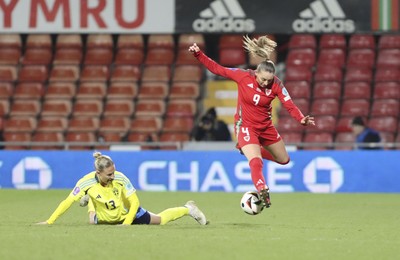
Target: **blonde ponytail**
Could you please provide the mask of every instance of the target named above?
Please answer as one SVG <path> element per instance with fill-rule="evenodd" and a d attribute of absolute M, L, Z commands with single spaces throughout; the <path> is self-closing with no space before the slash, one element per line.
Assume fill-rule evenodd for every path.
<path fill-rule="evenodd" d="M 110 167 L 110 166 L 114 165 L 114 163 L 110 157 L 106 155 L 103 155 L 99 152 L 95 152 L 94 151 L 93 156 L 95 159 L 94 165 L 96 170 L 96 171 L 101 172 L 106 168 Z"/>
<path fill-rule="evenodd" d="M 254 56 L 257 56 L 262 58 L 265 60 L 271 60 L 271 55 L 274 51 L 277 44 L 276 42 L 270 39 L 266 36 L 262 36 L 257 39 L 256 38 L 250 39 L 248 35 L 243 36 L 244 40 L 243 41 L 243 48 Z"/>

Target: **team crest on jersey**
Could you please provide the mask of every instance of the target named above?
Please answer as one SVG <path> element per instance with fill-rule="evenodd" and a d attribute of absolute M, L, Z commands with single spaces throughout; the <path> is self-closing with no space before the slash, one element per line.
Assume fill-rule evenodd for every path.
<path fill-rule="evenodd" d="M 265 92 L 268 97 L 271 93 L 273 91 L 270 89 L 265 89 Z"/>
<path fill-rule="evenodd" d="M 80 192 L 80 188 L 78 186 L 76 187 L 75 187 L 73 191 L 73 195 L 75 196 Z"/>
<path fill-rule="evenodd" d="M 250 136 L 245 136 L 244 139 L 247 143 L 248 142 L 250 141 Z"/>
<path fill-rule="evenodd" d="M 119 194 L 119 192 L 117 188 L 113 188 L 113 192 L 115 196 L 118 196 Z"/>

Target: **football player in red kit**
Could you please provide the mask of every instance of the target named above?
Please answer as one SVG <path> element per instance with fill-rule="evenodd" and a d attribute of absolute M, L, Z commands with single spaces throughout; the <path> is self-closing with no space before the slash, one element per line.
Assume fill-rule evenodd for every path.
<path fill-rule="evenodd" d="M 272 123 L 271 103 L 274 98 L 277 97 L 293 118 L 303 125 L 315 125 L 314 118 L 308 115 L 304 116 L 298 108 L 293 102 L 288 92 L 280 80 L 275 74 L 275 65 L 270 59 L 270 55 L 276 47 L 276 43 L 264 35 L 256 39 L 251 39 L 246 35 L 243 42 L 245 49 L 253 55 L 258 56 L 264 59 L 257 67 L 256 70 L 247 70 L 223 67 L 205 55 L 195 43 L 189 47 L 189 51 L 211 72 L 215 74 L 232 80 L 236 82 L 238 86 L 238 98 L 235 119 L 235 132 L 238 142 L 237 147 L 246 157 L 249 163 L 253 183 L 263 199 L 265 207 L 269 208 L 271 204 L 269 192 L 269 188 L 265 181 L 263 174 L 263 163 L 262 158 L 276 162 L 280 164 L 287 164 L 290 160 L 283 141 L 281 137 Z"/>

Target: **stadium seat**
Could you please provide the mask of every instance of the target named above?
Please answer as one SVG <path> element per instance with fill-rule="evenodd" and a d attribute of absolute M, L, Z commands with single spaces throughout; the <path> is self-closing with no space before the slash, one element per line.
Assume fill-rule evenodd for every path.
<path fill-rule="evenodd" d="M 68 122 L 67 117 L 53 116 L 44 116 L 46 117 L 41 117 L 38 123 L 36 130 L 40 132 L 62 132 L 62 133 L 66 130 Z"/>
<path fill-rule="evenodd" d="M 197 33 L 188 34 L 186 33 L 182 33 L 184 34 L 180 34 L 178 40 L 178 49 L 182 49 L 187 51 L 189 47 L 190 46 L 194 43 L 196 43 L 203 51 L 205 48 L 205 40 L 203 34 Z"/>
<path fill-rule="evenodd" d="M 48 99 L 71 99 L 75 96 L 76 90 L 76 86 L 74 83 L 66 82 L 50 82 L 47 87 L 46 93 L 45 94 L 45 98 Z"/>
<path fill-rule="evenodd" d="M 0 49 L 7 48 L 15 48 L 19 50 L 22 48 L 22 42 L 21 35 L 19 34 L 0 34 Z"/>
<path fill-rule="evenodd" d="M 386 35 L 381 35 L 378 42 L 378 49 L 399 49 L 400 47 L 400 36 L 397 34 L 384 34 Z"/>
<path fill-rule="evenodd" d="M 376 47 L 375 39 L 373 35 L 371 34 L 352 34 L 349 39 L 349 42 L 348 49 L 375 49 Z"/>
<path fill-rule="evenodd" d="M 31 49 L 27 49 L 24 54 L 22 58 L 21 63 L 23 65 L 49 65 L 52 61 L 52 50 L 50 49 L 41 49 L 33 48 Z"/>
<path fill-rule="evenodd" d="M 193 118 L 191 117 L 183 117 L 167 116 L 164 121 L 164 126 L 163 124 L 162 131 L 163 133 L 172 132 L 177 132 L 190 133 L 193 127 Z"/>
<path fill-rule="evenodd" d="M 127 99 L 108 99 L 104 105 L 104 109 L 103 116 L 128 117 L 132 116 L 134 112 L 134 101 Z"/>
<path fill-rule="evenodd" d="M 44 85 L 41 83 L 30 83 L 24 82 L 26 83 L 20 83 L 16 84 L 14 92 L 13 97 L 14 100 L 19 99 L 33 99 L 40 100 L 44 94 Z"/>
<path fill-rule="evenodd" d="M 189 135 L 188 133 L 174 132 L 167 132 L 165 133 L 161 133 L 160 136 L 160 142 L 185 142 L 190 140 Z M 168 149 L 172 148 L 170 147 L 166 148 Z M 161 149 L 163 149 L 162 147 Z"/>
<path fill-rule="evenodd" d="M 200 82 L 202 78 L 202 70 L 200 66 L 196 65 L 181 65 L 175 67 L 174 73 L 172 78 L 173 82 Z"/>
<path fill-rule="evenodd" d="M 102 99 L 106 96 L 106 92 L 107 86 L 104 82 L 82 82 L 79 86 L 78 91 L 76 95 L 76 99 Z"/>
<path fill-rule="evenodd" d="M 341 116 L 338 120 L 336 126 L 336 132 L 351 132 L 352 130 L 351 125 L 354 117 L 352 116 Z"/>
<path fill-rule="evenodd" d="M 82 61 L 82 51 L 79 49 L 70 48 L 66 49 L 62 48 L 61 49 L 57 49 L 54 57 L 53 64 L 56 65 L 80 65 Z"/>
<path fill-rule="evenodd" d="M 178 51 L 176 60 L 175 65 L 198 65 L 199 63 L 199 62 L 193 55 L 193 54 L 186 49 L 179 49 Z"/>
<path fill-rule="evenodd" d="M 40 65 L 28 65 L 22 67 L 19 72 L 18 80 L 21 82 L 37 82 L 44 83 L 48 78 L 48 70 L 46 66 Z"/>
<path fill-rule="evenodd" d="M 165 65 L 153 65 L 149 66 L 145 66 L 143 70 L 142 79 L 141 77 L 142 82 L 149 81 L 158 81 L 167 82 L 170 80 L 171 76 L 170 71 L 170 67 Z"/>
<path fill-rule="evenodd" d="M 175 42 L 172 34 L 150 34 L 148 38 L 147 45 L 148 50 L 150 49 L 157 48 L 174 49 L 175 45 Z"/>
<path fill-rule="evenodd" d="M 76 65 L 54 65 L 50 73 L 49 80 L 49 82 L 66 82 L 75 83 L 79 78 L 79 73 L 80 71 L 78 66 Z"/>
<path fill-rule="evenodd" d="M 5 150 L 26 150 L 29 148 L 28 145 L 21 144 L 23 142 L 27 142 L 27 143 L 31 141 L 31 134 L 26 132 L 19 132 L 21 133 L 13 132 L 4 132 L 3 134 L 4 140 L 5 142 L 9 142 L 9 143 L 13 142 L 15 143 L 20 142 L 20 144 L 7 144 L 4 147 Z"/>
<path fill-rule="evenodd" d="M 348 52 L 346 68 L 353 67 L 361 67 L 374 68 L 375 64 L 375 50 L 371 49 L 352 49 Z"/>
<path fill-rule="evenodd" d="M 321 49 L 319 53 L 317 62 L 319 66 L 323 65 L 327 65 L 336 67 L 341 68 L 345 65 L 346 57 L 345 51 L 343 49 L 337 48 L 333 48 L 329 49 Z"/>
<path fill-rule="evenodd" d="M 330 115 L 336 117 L 339 115 L 339 103 L 338 99 L 330 98 L 326 98 L 328 99 L 314 99 L 311 105 L 311 109 L 310 113 L 315 116 Z"/>
<path fill-rule="evenodd" d="M 400 68 L 400 49 L 382 49 L 384 50 L 379 50 L 377 60 L 377 67 L 381 68 L 384 67 L 391 67 Z"/>
<path fill-rule="evenodd" d="M 319 44 L 319 48 L 322 49 L 338 49 L 345 50 L 347 46 L 345 45 L 347 45 L 345 36 L 342 34 L 331 34 L 327 33 L 329 34 L 322 34 L 320 38 Z"/>
<path fill-rule="evenodd" d="M 301 48 L 297 49 L 290 49 L 286 60 L 286 63 L 289 67 L 290 65 L 297 66 L 304 66 L 310 68 L 311 68 L 315 65 L 316 59 L 316 53 L 314 49 L 309 48 L 305 48 L 299 49 Z"/>
<path fill-rule="evenodd" d="M 84 66 L 81 72 L 80 81 L 83 82 L 91 82 L 89 81 L 96 82 L 104 82 L 108 80 L 110 75 L 109 68 L 106 66 L 98 66 L 86 65 L 88 66 Z"/>
<path fill-rule="evenodd" d="M 21 56 L 21 52 L 19 49 L 15 48 L 0 48 L 0 65 L 18 65 L 20 61 Z"/>
<path fill-rule="evenodd" d="M 389 67 L 383 68 L 378 67 L 375 72 L 374 78 L 375 80 L 375 82 L 400 82 L 400 68 Z"/>
<path fill-rule="evenodd" d="M 138 97 L 140 99 L 158 99 L 163 100 L 168 96 L 169 88 L 169 84 L 166 82 L 143 82 L 141 86 L 140 87 Z"/>
<path fill-rule="evenodd" d="M 159 141 L 159 139 L 158 135 L 154 133 L 140 132 L 130 132 L 128 135 L 128 141 L 131 142 L 152 142 Z"/>
<path fill-rule="evenodd" d="M 0 99 L 0 117 L 4 117 L 3 118 L 8 115 L 10 111 L 10 101 L 7 99 Z"/>
<path fill-rule="evenodd" d="M 13 116 L 37 116 L 40 112 L 41 108 L 41 104 L 39 100 L 14 100 L 11 107 L 10 115 Z"/>
<path fill-rule="evenodd" d="M 218 48 L 218 49 L 231 48 L 242 49 L 243 52 L 243 38 L 241 35 L 237 34 L 222 34 L 219 39 Z"/>
<path fill-rule="evenodd" d="M 91 48 L 86 51 L 84 58 L 84 65 L 103 65 L 108 66 L 112 63 L 113 59 L 113 50 L 108 48 Z"/>
<path fill-rule="evenodd" d="M 55 46 L 58 52 L 58 49 L 75 49 L 80 50 L 83 48 L 83 44 L 81 35 L 79 34 L 58 34 L 56 38 L 56 42 Z"/>
<path fill-rule="evenodd" d="M 367 117 L 369 114 L 370 110 L 370 106 L 369 102 L 365 99 L 346 99 L 342 101 L 341 110 L 341 116 L 351 116 L 353 117 L 358 116 Z"/>
<path fill-rule="evenodd" d="M 140 78 L 140 69 L 138 66 L 126 65 L 118 65 L 120 66 L 115 66 L 112 72 L 111 79 L 110 79 L 112 83 L 117 82 L 135 82 L 139 80 Z"/>
<path fill-rule="evenodd" d="M 344 77 L 345 82 L 363 81 L 364 82 L 371 82 L 373 77 L 372 69 L 367 67 L 350 67 L 346 69 L 345 78 Z"/>
<path fill-rule="evenodd" d="M 12 97 L 14 89 L 14 87 L 12 83 L 8 82 L 0 82 L 0 100 L 4 99 L 8 99 Z"/>
<path fill-rule="evenodd" d="M 165 113 L 166 107 L 165 102 L 162 100 L 140 100 L 140 98 L 136 104 L 135 111 L 135 115 L 138 116 L 161 116 Z"/>
<path fill-rule="evenodd" d="M 86 116 L 75 116 L 70 119 L 68 123 L 68 131 L 71 132 L 97 132 L 98 129 L 100 125 L 100 121 L 98 117 Z"/>
<path fill-rule="evenodd" d="M 92 147 L 90 143 L 92 143 L 96 141 L 96 137 L 94 133 L 92 132 L 67 132 L 66 134 L 65 141 L 70 142 L 68 149 L 73 150 L 87 150 L 92 149 Z"/>
<path fill-rule="evenodd" d="M 119 133 L 121 137 L 125 135 L 129 129 L 130 125 L 130 118 L 128 117 L 122 117 L 109 116 L 102 118 L 100 122 L 99 133 L 111 132 L 115 132 Z"/>
<path fill-rule="evenodd" d="M 136 82 L 111 82 L 108 88 L 107 97 L 107 99 L 132 99 L 136 98 L 138 91 L 138 87 Z"/>
<path fill-rule="evenodd" d="M 86 45 L 86 49 L 99 48 L 109 49 L 113 49 L 113 42 L 112 35 L 110 34 L 89 34 L 87 38 Z"/>
<path fill-rule="evenodd" d="M 395 134 L 388 132 L 380 132 L 379 134 L 381 138 L 381 142 L 384 143 L 391 143 L 395 142 Z M 390 146 L 388 146 L 384 149 L 390 149 Z"/>
<path fill-rule="evenodd" d="M 37 48 L 52 49 L 52 40 L 50 34 L 28 34 L 26 41 L 25 48 L 28 49 L 33 48 Z"/>
<path fill-rule="evenodd" d="M 64 148 L 65 147 L 61 144 L 64 142 L 64 137 L 62 133 L 60 132 L 50 132 L 44 131 L 46 132 L 35 132 L 32 137 L 32 142 L 36 143 L 36 145 L 31 145 L 31 150 L 63 150 Z"/>
<path fill-rule="evenodd" d="M 295 132 L 296 133 L 303 133 L 305 129 L 303 125 L 302 125 L 290 116 L 286 116 L 284 117 L 280 117 L 277 125 L 277 129 L 279 133 Z"/>
<path fill-rule="evenodd" d="M 243 50 L 242 48 L 223 48 L 219 50 L 219 63 L 223 66 L 233 66 L 231 67 L 238 66 L 242 66 L 246 64 L 246 54 Z"/>
<path fill-rule="evenodd" d="M 348 133 L 344 132 L 342 133 L 337 133 L 334 140 L 336 144 L 335 149 L 336 150 L 353 150 L 355 139 L 354 135 L 352 133 Z"/>
<path fill-rule="evenodd" d="M 323 132 L 320 133 L 306 132 L 302 141 L 309 145 L 304 147 L 304 150 L 325 150 L 330 149 L 333 142 L 333 137 L 331 133 Z"/>
<path fill-rule="evenodd" d="M 374 116 L 370 118 L 368 122 L 368 126 L 375 130 L 380 132 L 384 132 L 397 133 L 398 124 L 398 120 L 397 117 L 391 116 Z"/>
<path fill-rule="evenodd" d="M 281 136 L 286 145 L 291 144 L 298 144 L 302 143 L 303 135 L 303 133 L 295 132 L 284 132 L 279 134 L 281 135 Z"/>
<path fill-rule="evenodd" d="M 197 99 L 200 95 L 200 86 L 198 83 L 194 82 L 172 82 L 172 83 L 169 96 L 170 99 Z"/>
<path fill-rule="evenodd" d="M 387 99 L 391 98 L 400 100 L 400 82 L 377 82 L 374 87 L 374 93 L 373 98 L 376 99 Z"/>
<path fill-rule="evenodd" d="M 36 130 L 37 124 L 37 120 L 35 117 L 31 116 L 12 116 L 8 118 L 7 118 L 4 123 L 3 130 L 5 132 L 24 132 L 31 133 Z"/>
<path fill-rule="evenodd" d="M 345 99 L 368 99 L 368 101 L 371 97 L 371 87 L 369 83 L 365 82 L 346 82 L 344 85 L 344 92 L 342 98 Z"/>
<path fill-rule="evenodd" d="M 96 99 L 82 99 L 80 100 L 76 100 L 76 101 L 73 106 L 73 116 L 91 116 L 98 117 L 102 114 L 103 110 L 103 101 Z"/>
<path fill-rule="evenodd" d="M 41 116 L 52 116 L 67 117 L 71 114 L 72 108 L 72 104 L 70 100 L 66 99 L 45 99 L 43 103 L 41 112 Z"/>
<path fill-rule="evenodd" d="M 187 99 L 183 100 L 179 99 L 171 99 L 173 100 L 169 100 L 169 101 L 166 108 L 166 115 L 169 116 L 192 116 L 196 115 L 197 111 L 196 105 L 196 101 L 192 99 Z"/>
<path fill-rule="evenodd" d="M 163 121 L 161 117 L 157 116 L 150 117 L 136 116 L 131 122 L 130 128 L 130 132 L 139 133 L 158 133 L 161 129 Z"/>
<path fill-rule="evenodd" d="M 343 78 L 343 74 L 341 69 L 337 67 L 333 66 L 323 65 L 318 65 L 316 69 L 314 77 L 314 81 L 318 82 L 319 81 L 328 81 L 333 82 L 331 81 L 341 82 Z"/>
<path fill-rule="evenodd" d="M 391 116 L 398 117 L 400 112 L 400 110 L 399 106 L 400 106 L 399 100 L 395 99 L 380 99 L 378 100 L 374 100 L 372 105 L 371 112 L 371 116 Z"/>
<path fill-rule="evenodd" d="M 285 79 L 287 81 L 304 81 L 311 82 L 312 78 L 312 73 L 310 69 L 302 66 L 290 66 L 286 68 L 286 72 Z"/>
<path fill-rule="evenodd" d="M 169 66 L 174 62 L 175 58 L 174 50 L 172 49 L 156 48 L 152 48 L 147 51 L 145 62 L 146 65 L 169 65 Z"/>
<path fill-rule="evenodd" d="M 119 36 L 118 34 L 117 45 L 117 49 L 121 49 L 126 48 L 130 49 L 131 48 L 138 49 L 142 50 L 144 47 L 144 42 L 143 35 L 139 34 L 120 34 Z"/>
<path fill-rule="evenodd" d="M 144 60 L 144 53 L 142 49 L 128 48 L 120 48 L 122 49 L 118 49 L 115 57 L 115 61 L 114 64 L 117 65 L 134 65 L 138 66 L 142 64 Z"/>
<path fill-rule="evenodd" d="M 312 34 L 294 34 L 290 37 L 289 41 L 288 46 L 289 49 L 300 48 L 309 48 L 316 49 L 317 45 L 317 42 L 315 36 Z"/>
<path fill-rule="evenodd" d="M 341 92 L 341 83 L 340 83 L 336 81 L 321 81 L 315 83 L 313 89 L 313 99 L 328 98 L 340 99 L 342 97 Z"/>
<path fill-rule="evenodd" d="M 1 65 L 0 68 L 0 81 L 3 82 L 13 82 L 17 80 L 17 68 L 16 66 L 6 65 Z"/>
<path fill-rule="evenodd" d="M 316 118 L 316 125 L 314 126 L 307 127 L 307 131 L 305 132 L 325 132 L 332 133 L 332 135 L 335 131 L 337 119 L 334 116 L 330 115 L 321 115 Z"/>
<path fill-rule="evenodd" d="M 248 64 L 250 68 L 255 69 L 259 65 L 257 64 L 261 63 L 264 59 L 258 56 L 253 55 L 250 53 L 248 53 Z M 270 60 L 277 64 L 278 60 L 278 53 L 275 49 L 270 55 Z"/>

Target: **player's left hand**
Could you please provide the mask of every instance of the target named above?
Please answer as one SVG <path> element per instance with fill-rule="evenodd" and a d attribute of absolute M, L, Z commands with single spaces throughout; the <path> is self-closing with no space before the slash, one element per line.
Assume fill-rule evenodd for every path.
<path fill-rule="evenodd" d="M 305 116 L 303 119 L 302 117 L 301 124 L 304 125 L 315 125 L 314 117 L 313 117 L 309 115 Z"/>

